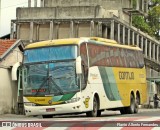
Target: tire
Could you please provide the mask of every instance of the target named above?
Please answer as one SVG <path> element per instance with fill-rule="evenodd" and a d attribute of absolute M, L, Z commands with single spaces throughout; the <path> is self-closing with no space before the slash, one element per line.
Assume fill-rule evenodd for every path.
<path fill-rule="evenodd" d="M 135 108 L 134 113 L 138 113 L 140 103 L 140 99 L 137 95 L 135 102 Z"/>
<path fill-rule="evenodd" d="M 101 116 L 101 112 L 103 111 L 99 110 L 97 112 L 97 117 L 100 117 Z"/>
<path fill-rule="evenodd" d="M 128 114 L 127 111 L 126 107 L 120 109 L 120 113 L 123 115 L 124 114 Z"/>
<path fill-rule="evenodd" d="M 133 114 L 135 110 L 135 99 L 133 95 L 131 93 L 130 101 L 130 105 L 131 106 L 127 107 L 127 113 L 129 114 Z"/>
<path fill-rule="evenodd" d="M 52 115 L 42 115 L 43 118 L 52 118 L 54 116 Z"/>
<path fill-rule="evenodd" d="M 93 110 L 86 113 L 87 117 L 97 117 L 98 115 L 98 103 L 96 97 L 94 97 L 93 104 Z M 99 112 L 99 114 L 100 114 L 100 113 Z"/>

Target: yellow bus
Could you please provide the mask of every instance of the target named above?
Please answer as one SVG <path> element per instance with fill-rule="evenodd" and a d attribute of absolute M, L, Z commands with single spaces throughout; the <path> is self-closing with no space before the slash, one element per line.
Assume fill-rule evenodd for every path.
<path fill-rule="evenodd" d="M 92 117 L 101 116 L 101 112 L 105 110 L 120 110 L 121 114 L 132 114 L 138 112 L 138 106 L 146 102 L 147 97 L 146 86 L 146 74 L 142 50 L 135 46 L 120 45 L 116 41 L 97 37 L 85 37 L 81 38 L 73 38 L 44 41 L 34 43 L 27 45 L 24 52 L 23 67 L 23 97 L 25 112 L 26 115 L 42 115 L 44 119 L 60 114 L 73 114 L 86 113 L 87 116 Z"/>

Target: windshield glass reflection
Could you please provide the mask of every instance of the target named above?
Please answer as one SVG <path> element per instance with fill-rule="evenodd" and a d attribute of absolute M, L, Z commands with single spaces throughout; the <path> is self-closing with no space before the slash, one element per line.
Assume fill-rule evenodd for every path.
<path fill-rule="evenodd" d="M 23 69 L 24 73 L 24 95 L 45 95 L 49 94 L 58 95 L 62 95 L 62 94 L 71 92 L 75 91 L 79 91 L 78 83 L 75 70 L 75 61 L 72 61 L 68 62 L 61 62 L 51 63 L 39 64 L 29 65 L 25 65 Z"/>

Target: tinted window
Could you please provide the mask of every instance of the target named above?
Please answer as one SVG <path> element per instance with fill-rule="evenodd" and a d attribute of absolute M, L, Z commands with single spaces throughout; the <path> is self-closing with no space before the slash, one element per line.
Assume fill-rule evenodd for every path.
<path fill-rule="evenodd" d="M 137 50 L 133 50 L 122 48 L 107 46 L 91 44 L 92 43 L 88 43 L 88 47 L 89 57 L 90 66 L 102 66 L 119 67 L 137 68 L 142 68 L 144 65 L 144 61 L 142 51 Z"/>

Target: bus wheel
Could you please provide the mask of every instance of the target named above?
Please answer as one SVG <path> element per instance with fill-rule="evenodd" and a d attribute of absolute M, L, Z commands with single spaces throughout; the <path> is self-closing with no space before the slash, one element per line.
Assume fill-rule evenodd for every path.
<path fill-rule="evenodd" d="M 98 111 L 98 103 L 96 97 L 94 97 L 93 104 L 93 110 L 86 113 L 87 116 L 90 117 L 97 117 Z"/>
<path fill-rule="evenodd" d="M 140 102 L 140 99 L 137 95 L 135 102 L 135 108 L 134 113 L 138 113 L 139 106 Z"/>
<path fill-rule="evenodd" d="M 101 116 L 101 112 L 103 111 L 99 110 L 97 112 L 97 117 L 100 117 Z"/>
<path fill-rule="evenodd" d="M 42 115 L 43 118 L 52 118 L 54 116 L 52 115 Z"/>
<path fill-rule="evenodd" d="M 135 110 L 135 99 L 133 95 L 131 93 L 130 101 L 130 105 L 127 109 L 127 113 L 129 114 L 133 114 Z"/>
<path fill-rule="evenodd" d="M 123 108 L 121 108 L 120 111 L 121 114 L 127 114 L 127 111 L 125 107 Z"/>

